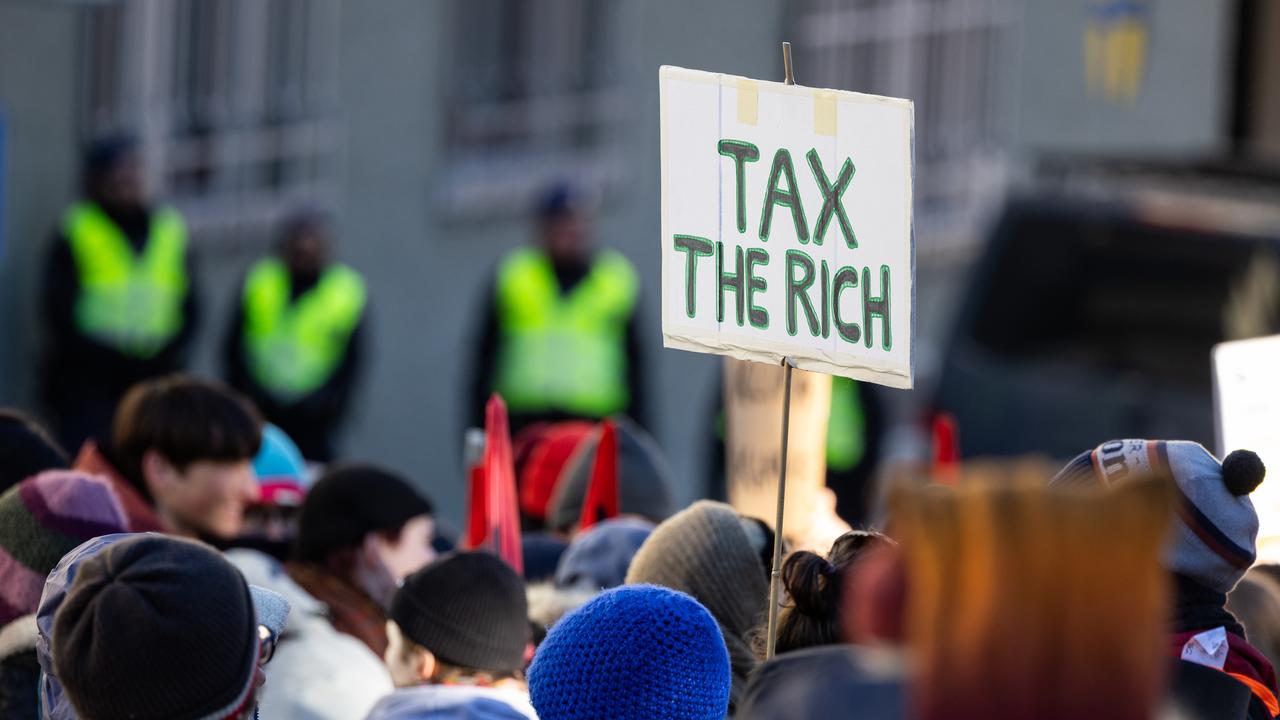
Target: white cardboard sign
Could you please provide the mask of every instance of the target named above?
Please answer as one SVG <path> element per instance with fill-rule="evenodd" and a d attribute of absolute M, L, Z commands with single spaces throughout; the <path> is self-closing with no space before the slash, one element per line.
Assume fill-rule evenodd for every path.
<path fill-rule="evenodd" d="M 1219 458 L 1237 449 L 1251 450 L 1257 453 L 1269 471 L 1263 482 L 1250 496 L 1260 521 L 1257 549 L 1258 563 L 1280 563 L 1280 372 L 1280 336 L 1267 337 L 1221 343 L 1212 349 L 1215 398 L 1215 417 Z"/>
<path fill-rule="evenodd" d="M 796 86 L 665 66 L 660 70 L 663 334 L 665 346 L 775 364 L 789 356 L 800 369 L 836 374 L 899 388 L 913 386 L 915 263 L 912 225 L 913 105 L 909 100 Z"/>

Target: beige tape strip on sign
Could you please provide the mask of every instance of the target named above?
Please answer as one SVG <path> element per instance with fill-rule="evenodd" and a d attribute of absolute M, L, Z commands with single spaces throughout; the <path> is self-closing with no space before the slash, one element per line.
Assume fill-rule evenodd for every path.
<path fill-rule="evenodd" d="M 835 92 L 820 90 L 814 93 L 814 133 L 821 136 L 835 136 L 837 125 L 837 102 Z"/>
<path fill-rule="evenodd" d="M 753 125 L 758 124 L 758 112 L 759 86 L 757 81 L 745 78 L 739 78 L 737 85 L 737 120 L 738 124 Z"/>

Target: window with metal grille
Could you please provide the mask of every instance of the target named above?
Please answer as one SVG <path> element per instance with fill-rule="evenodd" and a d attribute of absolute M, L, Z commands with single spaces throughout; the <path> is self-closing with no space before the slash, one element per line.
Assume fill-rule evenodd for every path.
<path fill-rule="evenodd" d="M 519 210 L 545 184 L 558 177 L 573 177 L 604 189 L 621 179 L 622 162 L 609 151 L 608 137 L 625 115 L 622 92 L 615 79 L 612 33 L 615 3 L 607 0 L 454 0 L 448 5 L 443 41 L 447 56 L 443 103 L 446 162 L 438 200 L 447 213 L 470 214 L 506 207 Z"/>
<path fill-rule="evenodd" d="M 975 221 L 1002 183 L 1008 135 L 1007 64 L 1014 16 L 1009 0 L 796 0 L 787 13 L 793 24 L 797 79 L 801 84 L 910 98 L 915 101 L 916 159 L 915 192 L 916 217 L 921 252 L 943 249 L 946 244 L 971 242 L 972 238 L 948 237 L 947 230 Z"/>
<path fill-rule="evenodd" d="M 335 121 L 339 0 L 126 0 L 84 9 L 84 75 L 82 129 L 85 140 L 121 132 L 135 134 L 141 142 L 149 183 L 164 199 L 182 209 L 197 239 L 225 244 L 259 241 L 280 219 L 300 206 L 328 209 L 335 203 L 339 138 Z"/>

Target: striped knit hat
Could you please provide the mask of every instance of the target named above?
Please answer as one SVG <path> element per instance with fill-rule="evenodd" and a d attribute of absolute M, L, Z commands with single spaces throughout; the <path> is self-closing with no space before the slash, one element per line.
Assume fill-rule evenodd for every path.
<path fill-rule="evenodd" d="M 126 519 L 118 501 L 106 480 L 97 476 L 71 471 L 51 470 L 27 479 L 0 495 L 0 579 L 0 627 L 36 611 L 47 575 L 64 555 L 85 541 L 101 535 L 128 531 Z"/>
<path fill-rule="evenodd" d="M 1175 526 L 1165 552 L 1165 564 L 1169 570 L 1189 577 L 1218 592 L 1229 593 L 1255 560 L 1259 519 L 1248 495 L 1263 482 L 1265 468 L 1256 454 L 1246 450 L 1233 451 L 1221 463 L 1197 442 L 1183 441 L 1112 440 L 1078 456 L 1052 479 L 1053 485 L 1100 485 L 1107 487 L 1136 477 L 1168 475 L 1174 482 L 1178 492 L 1177 510 L 1180 522 Z"/>

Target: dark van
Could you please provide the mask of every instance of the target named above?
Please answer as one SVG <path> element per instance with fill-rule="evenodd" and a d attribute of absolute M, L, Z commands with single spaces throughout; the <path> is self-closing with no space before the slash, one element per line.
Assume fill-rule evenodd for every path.
<path fill-rule="evenodd" d="M 1149 193 L 1118 200 L 1054 196 L 1026 196 L 1010 200 L 994 227 L 993 236 L 963 302 L 941 371 L 935 405 L 957 417 L 964 457 L 1040 453 L 1063 459 L 1112 438 L 1180 438 L 1214 446 L 1210 349 L 1220 341 L 1280 332 L 1280 230 L 1272 210 L 1190 195 Z"/>

